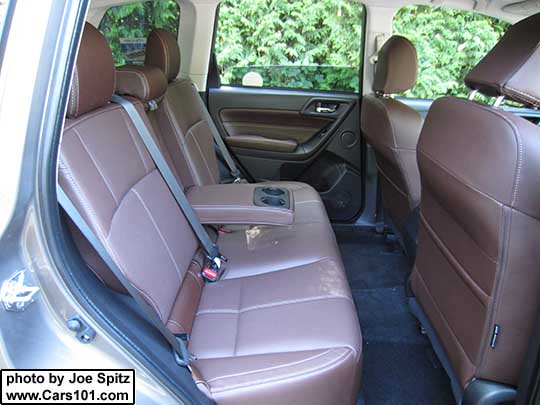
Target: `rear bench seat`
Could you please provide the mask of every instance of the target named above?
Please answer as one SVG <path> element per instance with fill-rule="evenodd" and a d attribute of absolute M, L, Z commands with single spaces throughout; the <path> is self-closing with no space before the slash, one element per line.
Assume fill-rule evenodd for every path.
<path fill-rule="evenodd" d="M 105 40 L 95 28 L 86 24 L 74 74 L 59 159 L 59 183 L 129 280 L 143 295 L 172 332 L 190 334 L 189 349 L 197 358 L 192 364 L 194 379 L 200 389 L 219 404 L 262 404 L 269 403 L 320 404 L 355 403 L 359 385 L 362 341 L 356 312 L 344 271 L 333 237 L 295 232 L 296 227 L 275 227 L 281 231 L 269 238 L 275 246 L 270 251 L 283 256 L 289 253 L 288 242 L 305 239 L 306 252 L 299 252 L 291 262 L 264 254 L 258 257 L 255 269 L 241 264 L 250 261 L 249 243 L 229 239 L 228 272 L 234 275 L 212 284 L 203 282 L 200 272 L 204 262 L 204 256 L 188 223 L 144 147 L 134 126 L 122 108 L 109 102 L 114 91 L 115 71 L 110 50 Z M 96 275 L 114 289 L 114 283 L 106 269 L 89 259 L 87 250 L 82 249 L 83 255 Z M 317 226 L 320 234 L 330 234 L 330 229 L 326 224 L 316 223 L 297 226 Z M 320 257 L 307 251 L 312 240 L 316 249 L 327 249 Z M 144 115 L 143 103 L 135 102 L 136 108 Z"/>

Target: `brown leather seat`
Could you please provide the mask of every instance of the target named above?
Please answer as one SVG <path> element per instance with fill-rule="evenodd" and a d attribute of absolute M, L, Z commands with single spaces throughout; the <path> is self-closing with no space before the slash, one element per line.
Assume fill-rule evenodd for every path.
<path fill-rule="evenodd" d="M 516 387 L 540 302 L 540 189 L 537 182 L 540 169 L 540 128 L 524 119 L 498 108 L 467 100 L 445 97 L 435 102 L 429 112 L 418 144 L 418 159 L 422 183 L 422 195 L 418 253 L 411 281 L 416 298 L 434 330 L 450 363 L 450 373 L 456 375 L 463 390 L 475 380 L 484 379 Z M 468 87 L 489 96 L 500 96 L 532 106 L 540 106 L 540 88 L 538 80 L 540 65 L 540 15 L 535 15 L 513 26 L 494 49 L 465 78 Z"/>
<path fill-rule="evenodd" d="M 163 107 L 156 112 L 156 118 L 153 122 L 154 126 L 161 133 L 181 179 L 182 184 L 186 187 L 220 184 L 220 177 L 212 133 L 218 131 L 195 86 L 189 79 L 177 78 L 180 66 L 180 50 L 175 37 L 170 32 L 163 29 L 155 29 L 149 34 L 146 45 L 145 65 L 159 68 L 163 71 L 169 83 L 167 91 L 163 99 Z M 308 184 L 297 182 L 280 181 L 276 182 L 265 182 L 264 186 L 274 186 L 287 188 L 293 193 L 296 213 L 295 222 L 328 222 L 326 211 L 323 203 L 318 193 Z"/>
<path fill-rule="evenodd" d="M 253 255 L 241 243 L 230 248 L 227 272 L 235 275 L 212 284 L 205 283 L 199 274 L 205 258 L 184 216 L 146 150 L 134 126 L 122 108 L 109 102 L 114 90 L 115 72 L 111 53 L 105 40 L 93 26 L 86 25 L 77 61 L 59 157 L 59 183 L 130 281 L 138 288 L 172 332 L 190 334 L 189 349 L 197 358 L 192 364 L 196 381 L 200 389 L 219 404 L 275 403 L 277 397 L 283 403 L 314 404 L 355 403 L 359 385 L 362 342 L 356 312 L 339 254 L 330 253 L 317 259 L 310 258 L 303 263 L 293 258 L 286 267 L 286 259 L 262 255 L 257 259 L 264 272 L 242 267 L 243 256 Z M 288 227 L 278 227 L 282 231 L 281 249 L 273 247 L 275 255 L 287 256 L 287 240 L 299 237 L 286 234 Z M 89 260 L 89 265 L 105 283 L 111 284 L 110 275 Z M 313 234 L 304 234 L 306 240 L 333 246 L 333 236 L 317 240 Z M 146 97 L 159 94 L 158 87 L 146 88 Z M 143 103 L 132 100 L 145 119 Z M 317 230 L 328 235 L 326 226 Z"/>
<path fill-rule="evenodd" d="M 379 51 L 373 86 L 374 94 L 363 97 L 361 113 L 361 130 L 367 141 L 373 148 L 375 153 L 381 188 L 383 204 L 391 222 L 401 233 L 406 220 L 420 202 L 420 181 L 416 157 L 416 148 L 422 125 L 422 118 L 418 112 L 401 102 L 390 97 L 391 94 L 401 93 L 413 87 L 417 77 L 417 55 L 413 44 L 406 38 L 399 36 L 392 36 Z"/>

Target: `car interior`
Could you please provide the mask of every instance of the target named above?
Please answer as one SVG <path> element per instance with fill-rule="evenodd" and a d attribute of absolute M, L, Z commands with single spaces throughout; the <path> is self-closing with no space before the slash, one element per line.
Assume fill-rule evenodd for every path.
<path fill-rule="evenodd" d="M 405 96 L 419 83 L 424 54 L 411 38 L 392 31 L 392 18 L 406 1 L 344 2 L 362 17 L 363 40 L 356 44 L 361 63 L 353 70 L 355 90 L 265 86 L 266 76 L 246 61 L 226 84 L 220 60 L 226 47 L 218 53 L 221 7 L 218 1 L 180 1 L 177 32 L 148 24 L 133 53 L 118 62 L 117 51 L 108 40 L 112 28 L 103 25 L 109 9 L 142 2 L 94 0 L 90 5 L 76 56 L 58 156 L 57 182 L 66 247 L 79 261 L 69 271 L 88 301 L 122 337 L 124 345 L 176 384 L 179 396 L 194 403 L 239 404 L 486 404 L 515 403 L 540 305 L 540 190 L 535 186 L 540 168 L 540 81 L 540 6 L 532 1 L 436 1 L 419 3 L 429 10 L 441 6 L 504 20 L 510 26 L 459 80 L 470 92 L 469 98 L 445 94 L 431 101 Z M 125 15 L 116 24 L 129 24 Z"/>

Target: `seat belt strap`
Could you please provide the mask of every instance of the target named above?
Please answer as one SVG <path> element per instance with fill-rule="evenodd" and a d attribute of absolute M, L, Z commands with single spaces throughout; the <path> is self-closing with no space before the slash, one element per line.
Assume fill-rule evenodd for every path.
<path fill-rule="evenodd" d="M 227 260 L 220 254 L 218 247 L 210 238 L 188 200 L 184 192 L 183 188 L 177 180 L 171 169 L 165 159 L 160 149 L 136 108 L 131 102 L 117 95 L 113 95 L 112 101 L 122 106 L 130 118 L 140 136 L 155 164 L 157 168 L 184 214 L 194 232 L 206 253 L 211 263 L 213 268 L 219 272 L 221 268 L 222 262 Z"/>
<path fill-rule="evenodd" d="M 177 364 L 184 367 L 188 367 L 190 362 L 191 356 L 188 351 L 184 340 L 176 336 L 168 329 L 152 307 L 150 307 L 139 291 L 129 281 L 98 238 L 61 187 L 57 184 L 57 196 L 58 202 L 65 212 L 88 241 L 100 257 L 107 265 L 114 275 L 135 301 L 141 313 L 148 322 L 156 328 L 172 347 Z"/>
<path fill-rule="evenodd" d="M 225 161 L 229 169 L 231 177 L 234 179 L 234 184 L 242 181 L 241 173 L 238 169 L 231 155 L 220 134 L 211 117 L 209 117 L 208 121 L 212 135 L 216 144 L 221 155 Z"/>

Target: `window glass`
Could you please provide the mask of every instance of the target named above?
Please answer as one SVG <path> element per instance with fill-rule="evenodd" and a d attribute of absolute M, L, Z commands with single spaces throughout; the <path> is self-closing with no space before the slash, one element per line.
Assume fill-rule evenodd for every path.
<path fill-rule="evenodd" d="M 486 55 L 502 36 L 508 28 L 510 24 L 494 18 L 470 12 L 440 7 L 422 6 L 415 5 L 401 8 L 395 16 L 393 26 L 394 33 L 401 35 L 411 40 L 417 49 L 419 65 L 419 71 L 417 85 L 411 90 L 406 92 L 403 96 L 424 99 L 435 99 L 441 96 L 448 95 L 459 97 L 467 97 L 470 93 L 463 80 L 467 73 Z"/>
<path fill-rule="evenodd" d="M 241 86 L 261 86 L 269 88 L 290 88 L 335 91 L 358 92 L 363 30 L 363 6 L 355 0 L 298 0 L 294 1 L 272 0 L 226 0 L 221 3 L 219 10 L 219 18 L 215 44 L 216 59 L 221 72 L 222 84 Z"/>
<path fill-rule="evenodd" d="M 109 8 L 100 23 L 99 29 L 107 40 L 112 50 L 114 61 L 117 66 L 128 64 L 143 64 L 145 53 L 146 38 L 150 31 L 155 28 L 167 29 L 177 37 L 180 17 L 180 9 L 178 3 L 173 0 L 155 0 L 116 6 Z"/>

